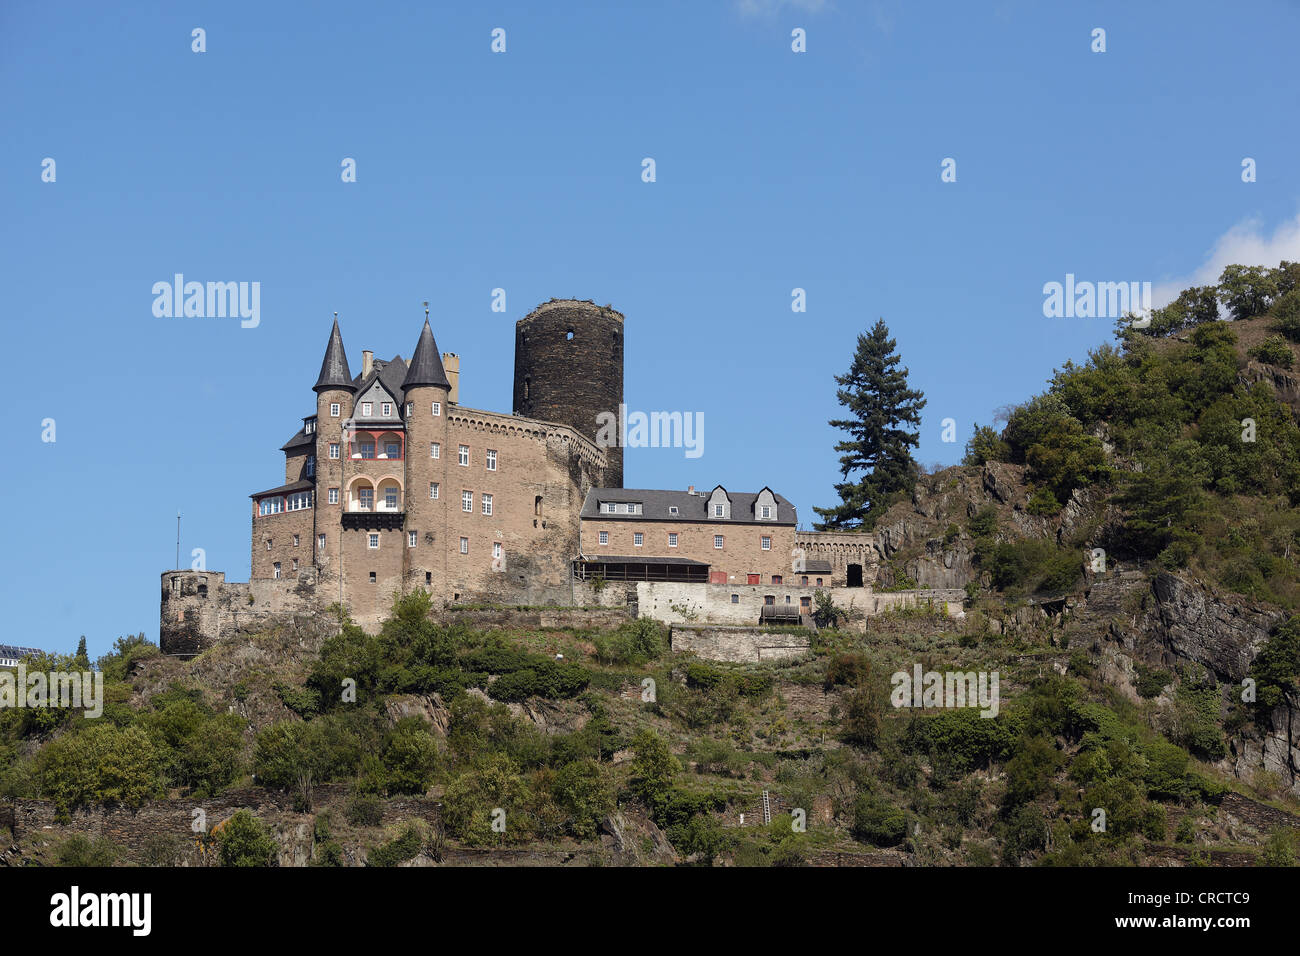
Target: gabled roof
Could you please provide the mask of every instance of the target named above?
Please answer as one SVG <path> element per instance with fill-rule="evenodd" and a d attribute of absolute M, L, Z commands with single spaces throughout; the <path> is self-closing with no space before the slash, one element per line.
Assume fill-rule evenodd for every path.
<path fill-rule="evenodd" d="M 342 341 L 337 319 L 335 318 L 318 380 L 313 389 L 318 392 L 325 389 L 334 388 L 347 389 L 351 388 L 352 379 Z"/>
<path fill-rule="evenodd" d="M 759 494 L 743 492 L 729 493 L 732 505 L 730 518 L 712 518 L 707 515 L 707 504 L 712 493 L 692 493 L 684 491 L 612 488 L 591 488 L 584 501 L 580 517 L 623 520 L 694 521 L 710 524 L 749 523 L 768 525 L 795 525 L 797 521 L 796 509 L 790 501 L 773 492 L 777 507 L 776 519 L 757 519 L 754 515 L 754 504 Z M 643 506 L 642 513 L 634 515 L 604 513 L 599 510 L 601 502 L 640 502 Z M 674 514 L 670 510 L 673 506 L 679 510 Z"/>
<path fill-rule="evenodd" d="M 446 375 L 436 343 L 427 318 L 426 318 L 405 378 L 401 385 L 403 389 L 424 386 L 437 386 L 450 389 L 450 383 Z"/>
<path fill-rule="evenodd" d="M 402 381 L 408 370 L 407 365 L 399 354 L 388 361 L 375 361 L 370 374 L 364 377 L 358 375 L 352 382 L 353 391 L 358 397 L 368 390 L 377 381 L 396 403 L 401 403 L 403 396 Z"/>
<path fill-rule="evenodd" d="M 286 452 L 303 446 L 310 447 L 314 447 L 315 439 L 307 434 L 304 426 L 297 431 L 285 444 L 281 446 L 281 450 Z"/>

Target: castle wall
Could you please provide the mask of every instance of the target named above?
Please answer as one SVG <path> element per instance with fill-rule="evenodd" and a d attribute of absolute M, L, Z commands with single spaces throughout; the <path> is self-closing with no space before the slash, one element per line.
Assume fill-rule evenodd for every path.
<path fill-rule="evenodd" d="M 611 516 L 584 519 L 582 523 L 582 554 L 588 560 L 598 560 L 602 555 L 682 558 L 708 563 L 711 571 L 727 573 L 729 583 L 745 583 L 749 574 L 759 574 L 762 582 L 770 583 L 775 575 L 791 581 L 795 528 L 768 522 L 745 523 L 630 520 Z M 678 534 L 677 547 L 669 547 L 669 533 Z M 723 535 L 723 549 L 714 548 L 715 535 Z M 643 544 L 638 547 L 635 543 L 635 533 L 643 533 Z M 762 549 L 762 537 L 770 537 L 770 548 Z M 601 531 L 608 533 L 608 544 L 600 544 Z"/>
<path fill-rule="evenodd" d="M 328 595 L 318 594 L 314 572 L 309 570 L 289 580 L 256 580 L 246 583 L 226 582 L 224 572 L 179 570 L 164 572 L 161 577 L 160 623 L 160 647 L 167 654 L 196 654 L 223 639 L 263 631 L 277 623 L 296 616 L 316 617 L 330 602 Z"/>
<path fill-rule="evenodd" d="M 754 627 L 675 625 L 671 629 L 670 639 L 673 651 L 688 651 L 706 659 L 744 663 L 751 663 L 799 657 L 809 652 L 811 645 L 811 632 L 800 634 L 788 632 L 764 630 Z"/>
<path fill-rule="evenodd" d="M 794 547 L 801 550 L 806 560 L 825 560 L 830 562 L 832 569 L 829 582 L 832 587 L 842 587 L 847 585 L 848 564 L 862 565 L 865 585 L 875 581 L 880 558 L 874 534 L 859 532 L 799 531 L 795 537 Z"/>

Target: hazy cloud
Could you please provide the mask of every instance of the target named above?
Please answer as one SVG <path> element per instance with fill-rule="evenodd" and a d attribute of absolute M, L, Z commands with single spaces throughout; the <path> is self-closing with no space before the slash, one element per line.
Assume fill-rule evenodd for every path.
<path fill-rule="evenodd" d="M 1293 218 L 1278 225 L 1271 236 L 1266 234 L 1264 225 L 1259 218 L 1248 219 L 1233 226 L 1216 241 L 1201 265 L 1189 275 L 1177 279 L 1156 283 L 1153 289 L 1153 303 L 1157 308 L 1171 301 L 1183 290 L 1191 286 L 1216 284 L 1225 266 L 1234 264 L 1276 267 L 1281 260 L 1300 261 L 1300 213 Z"/>

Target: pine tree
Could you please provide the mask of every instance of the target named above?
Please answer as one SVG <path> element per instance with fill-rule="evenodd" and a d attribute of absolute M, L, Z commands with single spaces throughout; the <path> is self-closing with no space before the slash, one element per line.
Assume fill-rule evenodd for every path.
<path fill-rule="evenodd" d="M 899 368 L 900 357 L 894 352 L 896 344 L 883 320 L 878 320 L 868 335 L 859 334 L 855 355 L 847 374 L 834 376 L 838 385 L 837 400 L 849 410 L 850 418 L 829 421 L 830 426 L 847 431 L 850 437 L 836 444 L 844 481 L 834 485 L 842 503 L 829 508 L 813 508 L 824 520 L 814 526 L 817 530 L 867 530 L 890 505 L 912 489 L 918 470 L 910 450 L 918 446 L 918 432 L 905 426 L 920 426 L 920 411 L 926 403 L 921 391 L 908 388 L 906 367 Z M 849 480 L 854 473 L 864 473 L 858 481 Z"/>

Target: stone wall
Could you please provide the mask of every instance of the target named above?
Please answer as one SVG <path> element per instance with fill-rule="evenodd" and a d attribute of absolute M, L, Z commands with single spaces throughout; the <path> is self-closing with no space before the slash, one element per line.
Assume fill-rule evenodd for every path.
<path fill-rule="evenodd" d="M 703 658 L 741 663 L 753 663 L 801 656 L 809 652 L 811 632 L 801 634 L 747 627 L 674 625 L 669 632 L 673 651 L 690 651 Z"/>
<path fill-rule="evenodd" d="M 328 594 L 319 594 L 313 571 L 302 572 L 296 579 L 258 579 L 248 583 L 226 582 L 224 572 L 183 570 L 163 572 L 161 578 L 160 625 L 160 647 L 167 654 L 196 654 L 221 640 L 242 633 L 256 633 L 295 616 L 316 617 L 332 601 Z"/>

